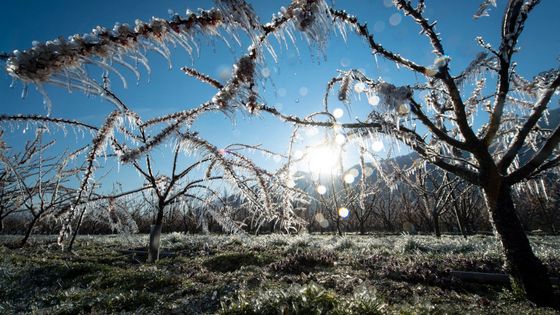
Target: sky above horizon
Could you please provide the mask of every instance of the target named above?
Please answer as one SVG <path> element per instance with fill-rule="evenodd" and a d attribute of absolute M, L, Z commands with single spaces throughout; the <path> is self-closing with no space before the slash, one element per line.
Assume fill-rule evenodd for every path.
<path fill-rule="evenodd" d="M 340 70 L 359 69 L 372 78 L 381 78 L 396 85 L 412 84 L 424 81 L 410 72 L 380 58 L 376 61 L 362 39 L 350 32 L 346 42 L 334 32 L 324 54 L 297 38 L 298 50 L 291 46 L 276 49 L 280 59 L 276 64 L 268 54 L 265 67 L 270 75 L 260 87 L 263 100 L 285 112 L 302 116 L 320 110 L 327 82 Z M 0 17 L 0 28 L 3 32 L 0 42 L 0 51 L 24 50 L 30 48 L 32 41 L 43 41 L 90 32 L 97 24 L 111 29 L 115 22 L 134 24 L 135 18 L 147 21 L 153 16 L 168 18 L 170 10 L 184 16 L 185 10 L 207 9 L 213 6 L 213 1 L 136 1 L 130 0 L 112 1 L 26 0 L 22 1 L 4 1 Z M 215 90 L 184 75 L 179 68 L 189 66 L 220 79 L 226 79 L 232 65 L 246 50 L 246 39 L 241 46 L 232 44 L 230 49 L 219 40 L 199 38 L 200 55 L 192 59 L 180 48 L 172 50 L 173 67 L 169 69 L 165 59 L 155 54 L 148 54 L 152 71 L 150 76 L 144 71 L 139 81 L 125 71 L 129 86 L 126 90 L 114 76 L 112 82 L 115 92 L 133 110 L 146 119 L 194 107 L 212 97 Z M 475 42 L 475 36 L 481 36 L 494 46 L 498 47 L 501 20 L 506 0 L 497 0 L 498 7 L 490 9 L 490 16 L 475 21 L 472 17 L 481 1 L 455 1 L 433 0 L 427 2 L 426 16 L 438 21 L 437 30 L 441 35 L 446 52 L 452 59 L 450 65 L 453 74 L 458 74 L 482 50 Z M 376 40 L 386 47 L 420 64 L 428 66 L 433 63 L 434 55 L 427 39 L 418 34 L 419 28 L 409 17 L 404 16 L 387 1 L 340 0 L 326 2 L 338 9 L 343 9 L 367 23 Z M 233 121 L 219 113 L 207 115 L 195 123 L 193 128 L 214 145 L 222 147 L 232 143 L 261 144 L 264 148 L 279 152 L 286 152 L 292 127 L 267 114 L 252 116 L 238 111 Z M 557 67 L 560 50 L 560 20 L 555 16 L 560 8 L 560 1 L 548 0 L 541 3 L 530 16 L 520 42 L 521 51 L 515 58 L 518 72 L 530 78 L 542 71 Z M 99 126 L 107 114 L 113 110 L 113 105 L 99 97 L 86 96 L 76 91 L 72 93 L 56 87 L 46 87 L 53 104 L 52 116 L 74 119 Z M 17 82 L 11 88 L 12 80 L 4 71 L 0 79 L 0 114 L 46 113 L 40 94 L 31 86 L 25 99 L 21 98 L 22 84 Z M 369 111 L 366 99 L 353 99 L 351 112 L 335 98 L 331 102 L 331 109 L 340 108 L 344 110 L 342 121 L 349 122 Z M 250 1 L 263 24 L 290 1 Z M 4 140 L 17 149 L 29 135 L 22 132 L 26 126 L 5 127 Z M 62 140 L 63 132 L 54 131 L 53 136 L 60 139 L 61 147 L 80 147 L 79 143 L 91 141 L 91 136 L 71 135 Z M 160 146 L 153 152 L 163 172 L 169 165 L 171 149 L 167 146 Z M 138 180 L 134 172 L 121 166 L 119 175 L 113 179 L 132 183 Z M 257 164 L 273 170 L 278 165 L 274 160 L 257 158 Z M 308 133 L 302 146 L 320 142 L 321 136 Z M 355 155 L 348 158 L 349 163 L 356 163 Z M 388 155 L 387 146 L 379 155 Z"/>

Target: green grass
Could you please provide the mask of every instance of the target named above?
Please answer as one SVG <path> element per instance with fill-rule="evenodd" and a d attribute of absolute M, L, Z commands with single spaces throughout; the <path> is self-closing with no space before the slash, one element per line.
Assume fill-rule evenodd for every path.
<path fill-rule="evenodd" d="M 294 236 L 268 235 L 255 237 L 218 235 L 209 236 L 172 233 L 162 238 L 163 249 L 174 254 L 152 265 L 142 262 L 141 255 L 127 253 L 126 249 L 146 247 L 146 235 L 123 238 L 118 236 L 80 237 L 73 254 L 62 253 L 57 247 L 55 238 L 42 236 L 31 239 L 31 245 L 22 249 L 11 249 L 4 245 L 13 242 L 13 237 L 0 235 L 0 314 L 217 314 L 355 314 L 555 314 L 554 310 L 538 308 L 515 296 L 507 286 L 467 283 L 449 277 L 449 270 L 503 272 L 499 245 L 489 236 L 473 236 L 466 240 L 453 236 L 443 236 L 440 240 L 430 236 L 360 236 L 304 235 Z M 535 252 L 545 262 L 552 276 L 560 276 L 560 237 L 538 236 L 531 238 Z"/>

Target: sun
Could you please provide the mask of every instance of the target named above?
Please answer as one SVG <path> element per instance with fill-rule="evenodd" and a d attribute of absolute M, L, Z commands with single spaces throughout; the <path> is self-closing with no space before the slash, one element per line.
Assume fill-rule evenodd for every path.
<path fill-rule="evenodd" d="M 339 173 L 339 157 L 341 153 L 339 148 L 334 146 L 324 145 L 313 147 L 307 149 L 304 160 L 308 168 L 312 173 L 326 175 L 336 174 Z"/>

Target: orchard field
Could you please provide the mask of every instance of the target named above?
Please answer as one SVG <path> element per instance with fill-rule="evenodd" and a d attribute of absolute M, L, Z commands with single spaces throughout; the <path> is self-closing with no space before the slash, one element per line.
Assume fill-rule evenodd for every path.
<path fill-rule="evenodd" d="M 420 235 L 352 235 L 340 236 L 311 234 L 292 236 L 275 234 L 258 236 L 238 235 L 191 235 L 172 233 L 163 236 L 161 257 L 157 264 L 145 264 L 147 235 L 121 236 L 79 236 L 74 253 L 63 253 L 57 248 L 55 236 L 35 236 L 28 247 L 11 249 L 11 244 L 18 239 L 2 235 L 0 250 L 0 314 L 293 314 L 556 314 L 552 309 L 535 307 L 525 300 L 514 295 L 508 284 L 491 281 L 475 282 L 459 279 L 453 275 L 455 271 L 469 271 L 487 273 L 502 273 L 503 262 L 499 245 L 493 236 L 476 235 L 465 239 L 458 236 L 445 235 L 440 238 Z M 551 277 L 560 277 L 560 244 L 558 236 L 530 236 L 533 249 L 546 266 Z"/>
<path fill-rule="evenodd" d="M 0 154 L 0 314 L 550 314 L 560 311 L 560 242 L 560 222 L 560 80 L 559 1 L 521 0 L 432 1 L 418 0 L 272 0 L 110 1 L 6 1 L 0 13 Z"/>

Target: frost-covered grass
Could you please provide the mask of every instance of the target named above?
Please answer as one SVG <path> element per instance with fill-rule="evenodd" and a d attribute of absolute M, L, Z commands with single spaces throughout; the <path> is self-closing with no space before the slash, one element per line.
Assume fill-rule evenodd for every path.
<path fill-rule="evenodd" d="M 10 249 L 17 238 L 10 236 L 0 236 L 0 299 L 0 313 L 81 314 L 131 313 L 150 314 L 214 314 L 414 314 L 486 314 L 555 313 L 551 310 L 534 308 L 527 302 L 514 296 L 506 286 L 466 283 L 450 277 L 450 270 L 494 272 L 503 272 L 499 246 L 492 236 L 473 236 L 466 240 L 456 236 L 441 237 L 398 235 L 388 236 L 278 235 L 250 236 L 236 235 L 186 235 L 172 232 L 162 238 L 162 259 L 155 265 L 144 264 L 145 256 L 140 250 L 147 245 L 147 236 L 81 236 L 73 254 L 61 253 L 56 244 L 55 237 L 39 236 L 32 239 L 30 246 L 22 249 Z M 553 276 L 560 276 L 560 236 L 540 236 L 531 238 L 536 253 L 543 259 Z"/>

